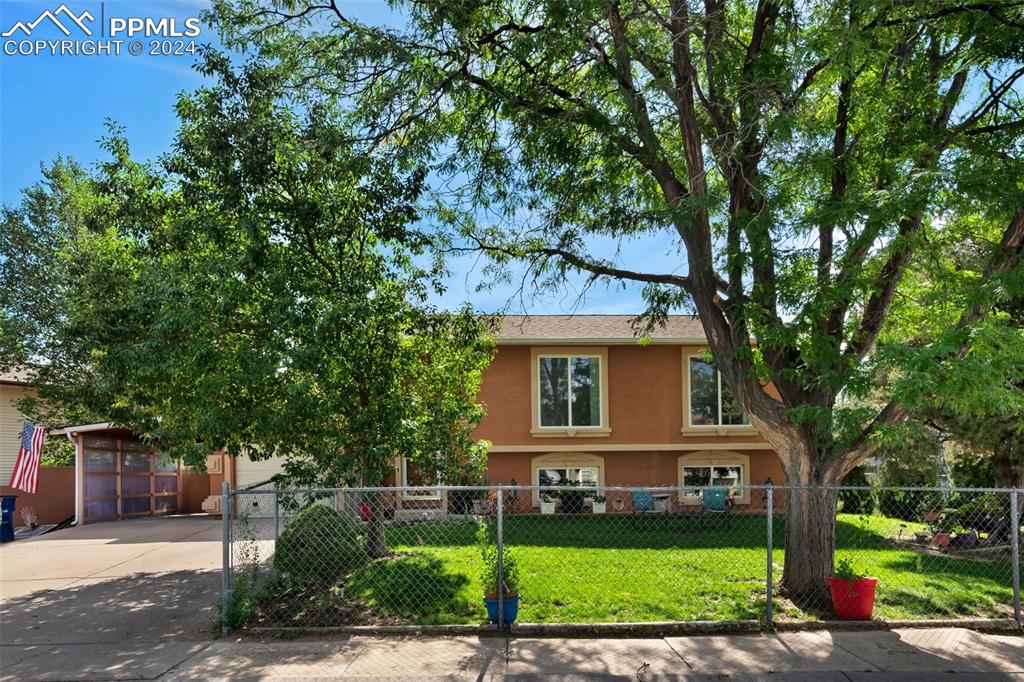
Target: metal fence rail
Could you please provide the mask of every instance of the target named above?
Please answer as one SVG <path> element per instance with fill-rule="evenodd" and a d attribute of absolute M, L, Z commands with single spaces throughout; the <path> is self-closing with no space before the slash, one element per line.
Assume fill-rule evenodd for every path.
<path fill-rule="evenodd" d="M 702 621 L 755 624 L 768 629 L 779 623 L 832 620 L 845 609 L 827 589 L 793 598 L 786 573 L 787 504 L 819 500 L 836 515 L 833 545 L 837 568 L 877 579 L 873 618 L 885 622 L 1012 620 L 1020 627 L 1020 490 L 850 487 L 810 488 L 786 485 L 674 488 L 615 486 L 453 486 L 390 488 L 286 489 L 269 484 L 223 493 L 224 526 L 223 627 L 282 628 L 428 626 L 527 623 L 676 623 Z"/>

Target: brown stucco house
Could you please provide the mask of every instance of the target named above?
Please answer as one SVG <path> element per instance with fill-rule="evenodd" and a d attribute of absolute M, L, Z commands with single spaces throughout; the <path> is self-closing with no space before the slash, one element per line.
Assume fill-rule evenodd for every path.
<path fill-rule="evenodd" d="M 497 335 L 496 356 L 484 373 L 480 399 L 488 412 L 473 435 L 492 442 L 486 470 L 487 484 L 618 486 L 674 487 L 670 504 L 678 509 L 701 504 L 699 495 L 686 493 L 686 487 L 706 485 L 739 486 L 783 480 L 777 455 L 737 407 L 710 360 L 702 327 L 695 316 L 670 316 L 666 324 L 642 339 L 636 337 L 629 315 L 534 315 L 504 317 Z M 207 509 L 216 513 L 220 481 L 227 478 L 234 488 L 265 481 L 280 469 L 281 461 L 214 456 L 208 461 L 212 487 Z M 444 489 L 403 492 L 396 501 L 396 510 L 419 514 L 428 509 L 443 513 L 450 505 Z M 432 486 L 438 479 L 420 473 L 402 458 L 395 465 L 394 482 L 400 486 Z M 736 508 L 764 504 L 740 486 L 732 494 Z M 539 494 L 532 492 L 515 505 L 524 511 L 539 506 Z M 628 512 L 630 496 L 623 495 Z"/>
<path fill-rule="evenodd" d="M 474 434 L 493 443 L 487 462 L 487 483 L 532 485 L 643 486 L 676 488 L 671 501 L 676 508 L 700 504 L 700 496 L 685 493 L 685 486 L 761 484 L 783 479 L 777 455 L 737 407 L 712 364 L 701 325 L 694 316 L 672 316 L 644 340 L 636 337 L 628 315 L 506 316 L 497 335 L 497 354 L 485 372 L 480 397 L 488 412 Z M 426 482 L 402 462 L 396 477 L 401 485 L 422 485 Z M 754 503 L 747 489 L 736 488 L 733 503 L 739 508 Z M 539 495 L 533 492 L 530 507 L 539 505 Z"/>

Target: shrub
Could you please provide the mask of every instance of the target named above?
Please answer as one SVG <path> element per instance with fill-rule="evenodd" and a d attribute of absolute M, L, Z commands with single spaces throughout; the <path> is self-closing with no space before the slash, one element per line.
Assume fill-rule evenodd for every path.
<path fill-rule="evenodd" d="M 871 490 L 841 490 L 838 497 L 841 504 L 841 512 L 852 514 L 869 514 L 874 511 L 875 503 L 875 493 Z M 866 486 L 870 484 L 866 474 L 866 467 L 860 466 L 852 470 L 842 481 L 843 486 Z"/>
<path fill-rule="evenodd" d="M 233 587 L 227 600 L 222 597 L 218 603 L 219 625 L 234 629 L 245 626 L 255 611 L 257 605 L 252 583 L 242 576 L 236 576 L 233 583 Z"/>
<path fill-rule="evenodd" d="M 877 499 L 879 512 L 885 516 L 909 521 L 920 522 L 924 512 L 940 510 L 946 506 L 942 493 L 934 491 L 925 491 L 889 489 L 878 490 Z"/>
<path fill-rule="evenodd" d="M 337 580 L 344 574 L 365 564 L 368 558 L 359 526 L 333 509 L 319 504 L 314 504 L 301 511 L 285 528 L 276 543 L 273 563 L 276 569 L 290 578 L 305 582 L 325 583 Z"/>

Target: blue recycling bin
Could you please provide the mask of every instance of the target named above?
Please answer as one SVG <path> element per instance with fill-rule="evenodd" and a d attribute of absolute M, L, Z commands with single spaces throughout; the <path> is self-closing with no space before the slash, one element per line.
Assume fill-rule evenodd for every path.
<path fill-rule="evenodd" d="M 14 540 L 14 514 L 17 495 L 4 495 L 0 497 L 0 543 L 6 543 Z"/>

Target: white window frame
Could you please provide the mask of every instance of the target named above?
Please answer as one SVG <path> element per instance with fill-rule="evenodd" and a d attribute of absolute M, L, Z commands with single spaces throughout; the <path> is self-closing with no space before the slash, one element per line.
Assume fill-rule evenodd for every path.
<path fill-rule="evenodd" d="M 415 500 L 436 501 L 442 499 L 442 491 L 438 488 L 433 493 L 429 492 L 402 490 L 402 498 L 405 500 Z M 402 455 L 400 465 L 401 480 L 403 488 L 408 485 L 408 459 Z M 437 471 L 437 484 L 441 486 L 442 482 L 441 471 Z"/>
<path fill-rule="evenodd" d="M 691 468 L 740 467 L 740 480 L 735 495 L 730 498 L 737 504 L 750 504 L 750 492 L 748 487 L 750 479 L 750 457 L 735 451 L 703 451 L 685 454 L 677 458 L 677 471 L 680 503 L 686 505 L 701 505 L 701 493 L 685 494 L 686 487 L 684 480 L 684 469 Z M 715 487 L 712 482 L 709 487 Z M 711 478 L 713 480 L 713 471 Z"/>
<path fill-rule="evenodd" d="M 541 465 L 536 469 L 537 475 L 535 485 L 540 486 L 540 470 L 563 470 L 567 472 L 571 469 L 585 470 L 588 469 L 593 470 L 595 483 L 592 485 L 581 483 L 570 483 L 573 485 L 578 485 L 583 489 L 588 491 L 592 490 L 596 491 L 600 486 L 600 468 L 597 464 L 580 463 L 582 464 L 569 465 L 553 464 Z M 563 485 L 571 485 L 571 484 L 567 483 Z"/>
<path fill-rule="evenodd" d="M 603 393 L 604 383 L 603 379 L 605 358 L 598 354 L 576 353 L 541 353 L 536 356 L 534 367 L 537 377 L 537 428 L 562 430 L 571 429 L 599 429 L 604 427 L 604 403 L 606 399 Z M 547 359 L 561 359 L 567 360 L 568 421 L 567 425 L 546 425 L 542 424 L 541 399 L 540 364 Z M 592 360 L 596 359 L 599 363 L 598 388 L 600 402 L 598 406 L 598 412 L 601 423 L 582 426 L 573 425 L 573 401 L 572 368 L 573 360 L 584 358 Z"/>
<path fill-rule="evenodd" d="M 694 359 L 707 363 L 700 354 L 690 354 L 685 356 L 687 377 L 686 386 L 686 424 L 689 429 L 737 429 L 748 430 L 753 428 L 745 412 L 740 407 L 744 420 L 738 424 L 722 424 L 722 382 L 721 373 L 715 366 L 717 402 L 717 424 L 692 424 L 692 385 L 692 363 Z"/>
<path fill-rule="evenodd" d="M 597 481 L 596 490 L 598 494 L 603 494 L 605 483 L 605 460 L 603 456 L 581 452 L 555 452 L 531 458 L 531 480 L 534 487 L 531 494 L 532 500 L 532 506 L 537 507 L 540 503 L 540 493 L 537 488 L 540 484 L 540 477 L 539 473 L 541 469 L 593 468 L 597 470 Z M 588 491 L 593 489 L 588 487 Z"/>

